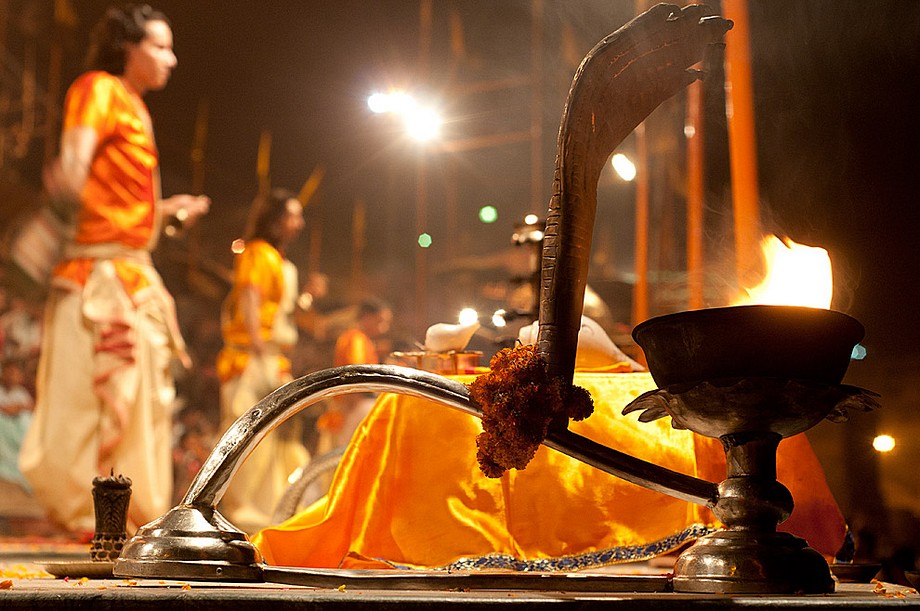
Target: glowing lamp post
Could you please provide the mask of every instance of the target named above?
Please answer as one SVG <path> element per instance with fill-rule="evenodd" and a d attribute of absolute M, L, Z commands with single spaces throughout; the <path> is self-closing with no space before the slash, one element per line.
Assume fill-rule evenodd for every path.
<path fill-rule="evenodd" d="M 407 134 L 411 139 L 421 142 L 428 142 L 439 138 L 443 121 L 440 115 L 434 108 L 420 105 L 412 95 L 403 91 L 394 91 L 389 93 L 376 92 L 370 95 L 367 101 L 369 109 L 376 114 L 392 114 L 402 121 Z"/>
<path fill-rule="evenodd" d="M 369 109 L 376 114 L 391 114 L 401 121 L 409 138 L 420 143 L 429 143 L 440 137 L 443 120 L 439 114 L 433 107 L 420 105 L 413 95 L 403 91 L 393 91 L 385 93 L 379 92 L 371 94 L 367 101 Z M 433 243 L 427 231 L 427 179 L 424 156 L 420 153 L 417 160 L 416 219 L 416 232 L 419 248 L 416 249 L 415 318 L 422 325 L 427 315 L 427 248 Z"/>

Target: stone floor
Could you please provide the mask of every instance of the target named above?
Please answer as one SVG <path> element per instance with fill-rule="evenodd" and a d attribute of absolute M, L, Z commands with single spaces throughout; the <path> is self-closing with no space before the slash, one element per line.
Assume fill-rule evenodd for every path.
<path fill-rule="evenodd" d="M 5 577 L 0 583 L 0 608 L 41 609 L 45 608 L 92 609 L 207 609 L 231 606 L 235 609 L 369 609 L 406 610 L 460 608 L 467 610 L 511 608 L 524 609 L 656 609 L 669 610 L 739 608 L 748 609 L 857 609 L 920 608 L 920 597 L 915 590 L 886 584 L 839 584 L 837 593 L 820 596 L 788 595 L 771 596 L 686 594 L 641 592 L 575 592 L 555 590 L 477 589 L 438 590 L 404 589 L 319 588 L 266 583 L 250 584 L 225 584 L 155 580 L 95 579 L 56 579 L 37 575 Z"/>
<path fill-rule="evenodd" d="M 412 578 L 409 583 L 382 585 L 378 580 L 356 581 L 351 573 L 331 571 L 319 579 L 308 577 L 307 582 L 315 585 L 292 585 L 288 570 L 266 567 L 266 583 L 225 583 L 154 579 L 118 579 L 95 571 L 98 563 L 89 562 L 88 545 L 61 540 L 32 538 L 0 539 L 0 609 L 149 609 L 164 610 L 233 608 L 265 611 L 275 609 L 302 609 L 416 610 L 462 608 L 466 611 L 505 609 L 622 609 L 665 610 L 742 608 L 747 609 L 920 609 L 920 596 L 915 589 L 881 582 L 861 583 L 839 583 L 833 595 L 750 595 L 686 594 L 667 592 L 667 567 L 653 564 L 621 566 L 610 572 L 572 575 L 578 582 L 566 588 L 557 573 L 546 587 L 534 586 L 531 574 L 527 582 L 502 575 L 495 582 L 485 584 L 480 573 L 464 588 L 462 575 L 458 583 Z"/>
<path fill-rule="evenodd" d="M 827 595 L 708 595 L 665 592 L 670 565 L 662 559 L 650 564 L 618 567 L 601 575 L 577 575 L 579 580 L 595 578 L 593 584 L 564 587 L 555 575 L 551 587 L 517 586 L 510 580 L 485 585 L 478 574 L 471 588 L 455 584 L 449 588 L 439 581 L 416 581 L 386 585 L 371 581 L 343 580 L 337 587 L 334 575 L 312 583 L 321 587 L 275 583 L 225 583 L 137 579 L 116 579 L 105 575 L 81 576 L 80 568 L 89 564 L 89 544 L 75 541 L 54 528 L 28 494 L 17 487 L 0 481 L 0 609 L 154 609 L 158 610 L 227 608 L 242 609 L 362 609 L 413 610 L 455 608 L 493 610 L 503 608 L 534 609 L 709 609 L 732 608 L 757 609 L 853 609 L 920 608 L 920 595 L 912 588 L 886 583 L 839 583 L 835 593 Z M 284 582 L 284 569 L 266 570 L 266 578 Z M 61 566 L 74 567 L 73 575 L 62 576 Z M 638 574 L 650 578 L 646 582 L 631 576 Z"/>

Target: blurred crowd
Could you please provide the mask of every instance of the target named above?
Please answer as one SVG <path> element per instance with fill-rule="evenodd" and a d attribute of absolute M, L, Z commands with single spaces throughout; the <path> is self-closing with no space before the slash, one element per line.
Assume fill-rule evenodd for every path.
<path fill-rule="evenodd" d="M 17 463 L 19 450 L 25 432 L 28 428 L 34 406 L 35 376 L 41 337 L 41 305 L 30 301 L 22 295 L 8 289 L 4 276 L 0 274 L 0 479 L 28 491 L 28 485 L 19 471 Z"/>

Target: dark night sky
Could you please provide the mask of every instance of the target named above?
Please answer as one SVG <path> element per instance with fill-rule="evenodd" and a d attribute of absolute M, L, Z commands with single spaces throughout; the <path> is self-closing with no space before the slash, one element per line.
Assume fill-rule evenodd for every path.
<path fill-rule="evenodd" d="M 218 240 L 237 225 L 256 188 L 255 161 L 260 130 L 273 133 L 272 172 L 274 183 L 298 188 L 318 163 L 328 168 L 313 211 L 325 222 L 324 263 L 337 272 L 343 244 L 331 237 L 347 230 L 347 212 L 357 197 L 366 200 L 376 227 L 398 232 L 413 214 L 414 178 L 411 151 L 399 146 L 385 121 L 366 112 L 365 96 L 377 86 L 411 82 L 418 50 L 417 3 L 404 0 L 368 3 L 346 0 L 335 5 L 295 0 L 260 3 L 163 1 L 158 4 L 173 20 L 180 65 L 167 89 L 149 96 L 162 152 L 166 191 L 190 189 L 189 154 L 197 105 L 203 97 L 210 107 L 205 190 L 215 199 L 215 214 L 202 228 Z M 919 131 L 915 100 L 909 95 L 920 74 L 920 5 L 894 1 L 866 3 L 822 1 L 751 2 L 752 37 L 762 203 L 767 228 L 829 249 L 837 272 L 837 307 L 858 316 L 868 327 L 867 343 L 916 352 L 920 331 L 903 325 L 920 297 L 914 273 L 919 262 L 912 237 L 920 217 L 920 197 L 915 182 Z M 471 169 L 463 184 L 471 192 L 459 224 L 473 224 L 473 212 L 489 198 L 504 214 L 499 223 L 476 234 L 468 249 L 482 252 L 506 245 L 512 221 L 527 211 L 544 211 L 558 122 L 572 70 L 557 54 L 562 18 L 571 25 L 582 55 L 598 40 L 631 17 L 632 2 L 546 2 L 545 147 L 546 197 L 537 203 L 529 202 L 529 158 L 523 147 L 484 151 L 465 162 Z M 468 0 L 464 2 L 435 2 L 433 63 L 434 88 L 442 77 L 448 8 L 458 8 L 465 22 L 470 77 L 495 78 L 525 72 L 529 63 L 529 1 L 484 2 Z M 452 107 L 456 135 L 526 129 L 525 92 L 464 108 Z M 95 0 L 76 2 L 83 22 L 90 24 L 108 3 Z M 435 167 L 429 180 L 436 206 L 439 175 Z M 64 67 L 68 78 L 80 68 L 71 60 Z"/>
<path fill-rule="evenodd" d="M 265 1 L 163 0 L 157 3 L 173 20 L 179 66 L 166 90 L 147 97 L 156 125 L 167 192 L 182 192 L 191 187 L 189 152 L 199 100 L 206 99 L 210 110 L 205 187 L 215 206 L 200 228 L 217 261 L 230 264 L 229 243 L 241 228 L 246 208 L 256 190 L 256 149 L 262 128 L 273 133 L 272 177 L 275 184 L 298 188 L 316 165 L 325 165 L 327 174 L 309 212 L 309 221 L 323 223 L 322 267 L 341 283 L 348 271 L 348 218 L 356 199 L 366 200 L 372 236 L 366 253 L 368 272 L 379 272 L 391 300 L 412 292 L 405 283 L 411 279 L 415 168 L 410 148 L 397 142 L 392 126 L 366 112 L 365 96 L 376 87 L 412 82 L 418 51 L 418 3 L 411 0 Z M 915 93 L 920 78 L 920 2 L 894 0 L 775 0 L 750 3 L 760 183 L 765 229 L 829 250 L 835 267 L 835 306 L 865 323 L 870 359 L 851 368 L 858 384 L 890 393 L 886 413 L 908 415 L 916 410 L 920 359 L 920 260 L 916 248 L 920 209 L 920 122 Z M 546 42 L 543 101 L 545 191 L 539 202 L 531 202 L 527 147 L 507 147 L 463 156 L 458 163 L 462 189 L 455 246 L 471 253 L 491 252 L 508 246 L 512 224 L 526 212 L 545 212 L 558 122 L 574 68 L 561 58 L 563 22 L 570 26 L 579 56 L 633 16 L 633 1 L 545 0 Z M 435 0 L 431 87 L 435 93 L 444 82 L 449 8 L 456 8 L 465 22 L 467 50 L 464 77 L 472 79 L 503 78 L 529 70 L 530 0 Z M 449 98 L 445 110 L 454 121 L 446 128 L 455 136 L 527 129 L 529 94 L 521 89 L 479 100 Z M 98 0 L 76 0 L 82 24 L 65 63 L 66 81 L 77 75 L 85 30 L 109 3 Z M 443 215 L 437 204 L 443 196 L 442 157 L 429 162 L 435 261 L 444 256 Z M 474 213 L 483 202 L 497 205 L 501 216 L 495 226 L 479 227 Z M 720 220 L 728 210 L 724 192 L 711 192 L 707 219 Z M 724 117 L 709 120 L 713 134 L 724 128 Z M 305 260 L 306 243 L 291 258 Z M 883 378 L 884 371 L 898 371 L 899 379 Z M 728 171 L 715 165 L 714 175 Z"/>
<path fill-rule="evenodd" d="M 920 55 L 915 48 L 920 26 L 920 7 L 912 3 L 881 2 L 873 4 L 809 2 L 794 4 L 794 11 L 782 11 L 782 3 L 755 3 L 756 70 L 763 190 L 769 205 L 789 228 L 807 237 L 813 236 L 832 253 L 842 281 L 837 293 L 846 300 L 839 305 L 864 320 L 876 345 L 889 344 L 916 352 L 920 334 L 916 328 L 901 325 L 916 319 L 918 257 L 915 247 L 920 210 L 916 170 L 920 151 L 920 126 L 913 92 L 920 76 Z"/>

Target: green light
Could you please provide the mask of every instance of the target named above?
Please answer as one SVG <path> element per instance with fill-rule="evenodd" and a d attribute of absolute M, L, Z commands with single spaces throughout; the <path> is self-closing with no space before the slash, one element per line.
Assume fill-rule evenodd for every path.
<path fill-rule="evenodd" d="M 432 242 L 432 237 L 427 233 L 422 233 L 418 238 L 418 242 L 419 246 L 423 248 L 427 248 L 431 246 Z"/>
<path fill-rule="evenodd" d="M 857 343 L 853 348 L 851 355 L 851 360 L 864 360 L 867 355 L 867 349 L 861 344 Z"/>
<path fill-rule="evenodd" d="M 489 223 L 493 223 L 497 220 L 498 214 L 497 209 L 491 205 L 487 205 L 482 207 L 479 211 L 479 218 L 481 222 L 489 224 Z"/>

